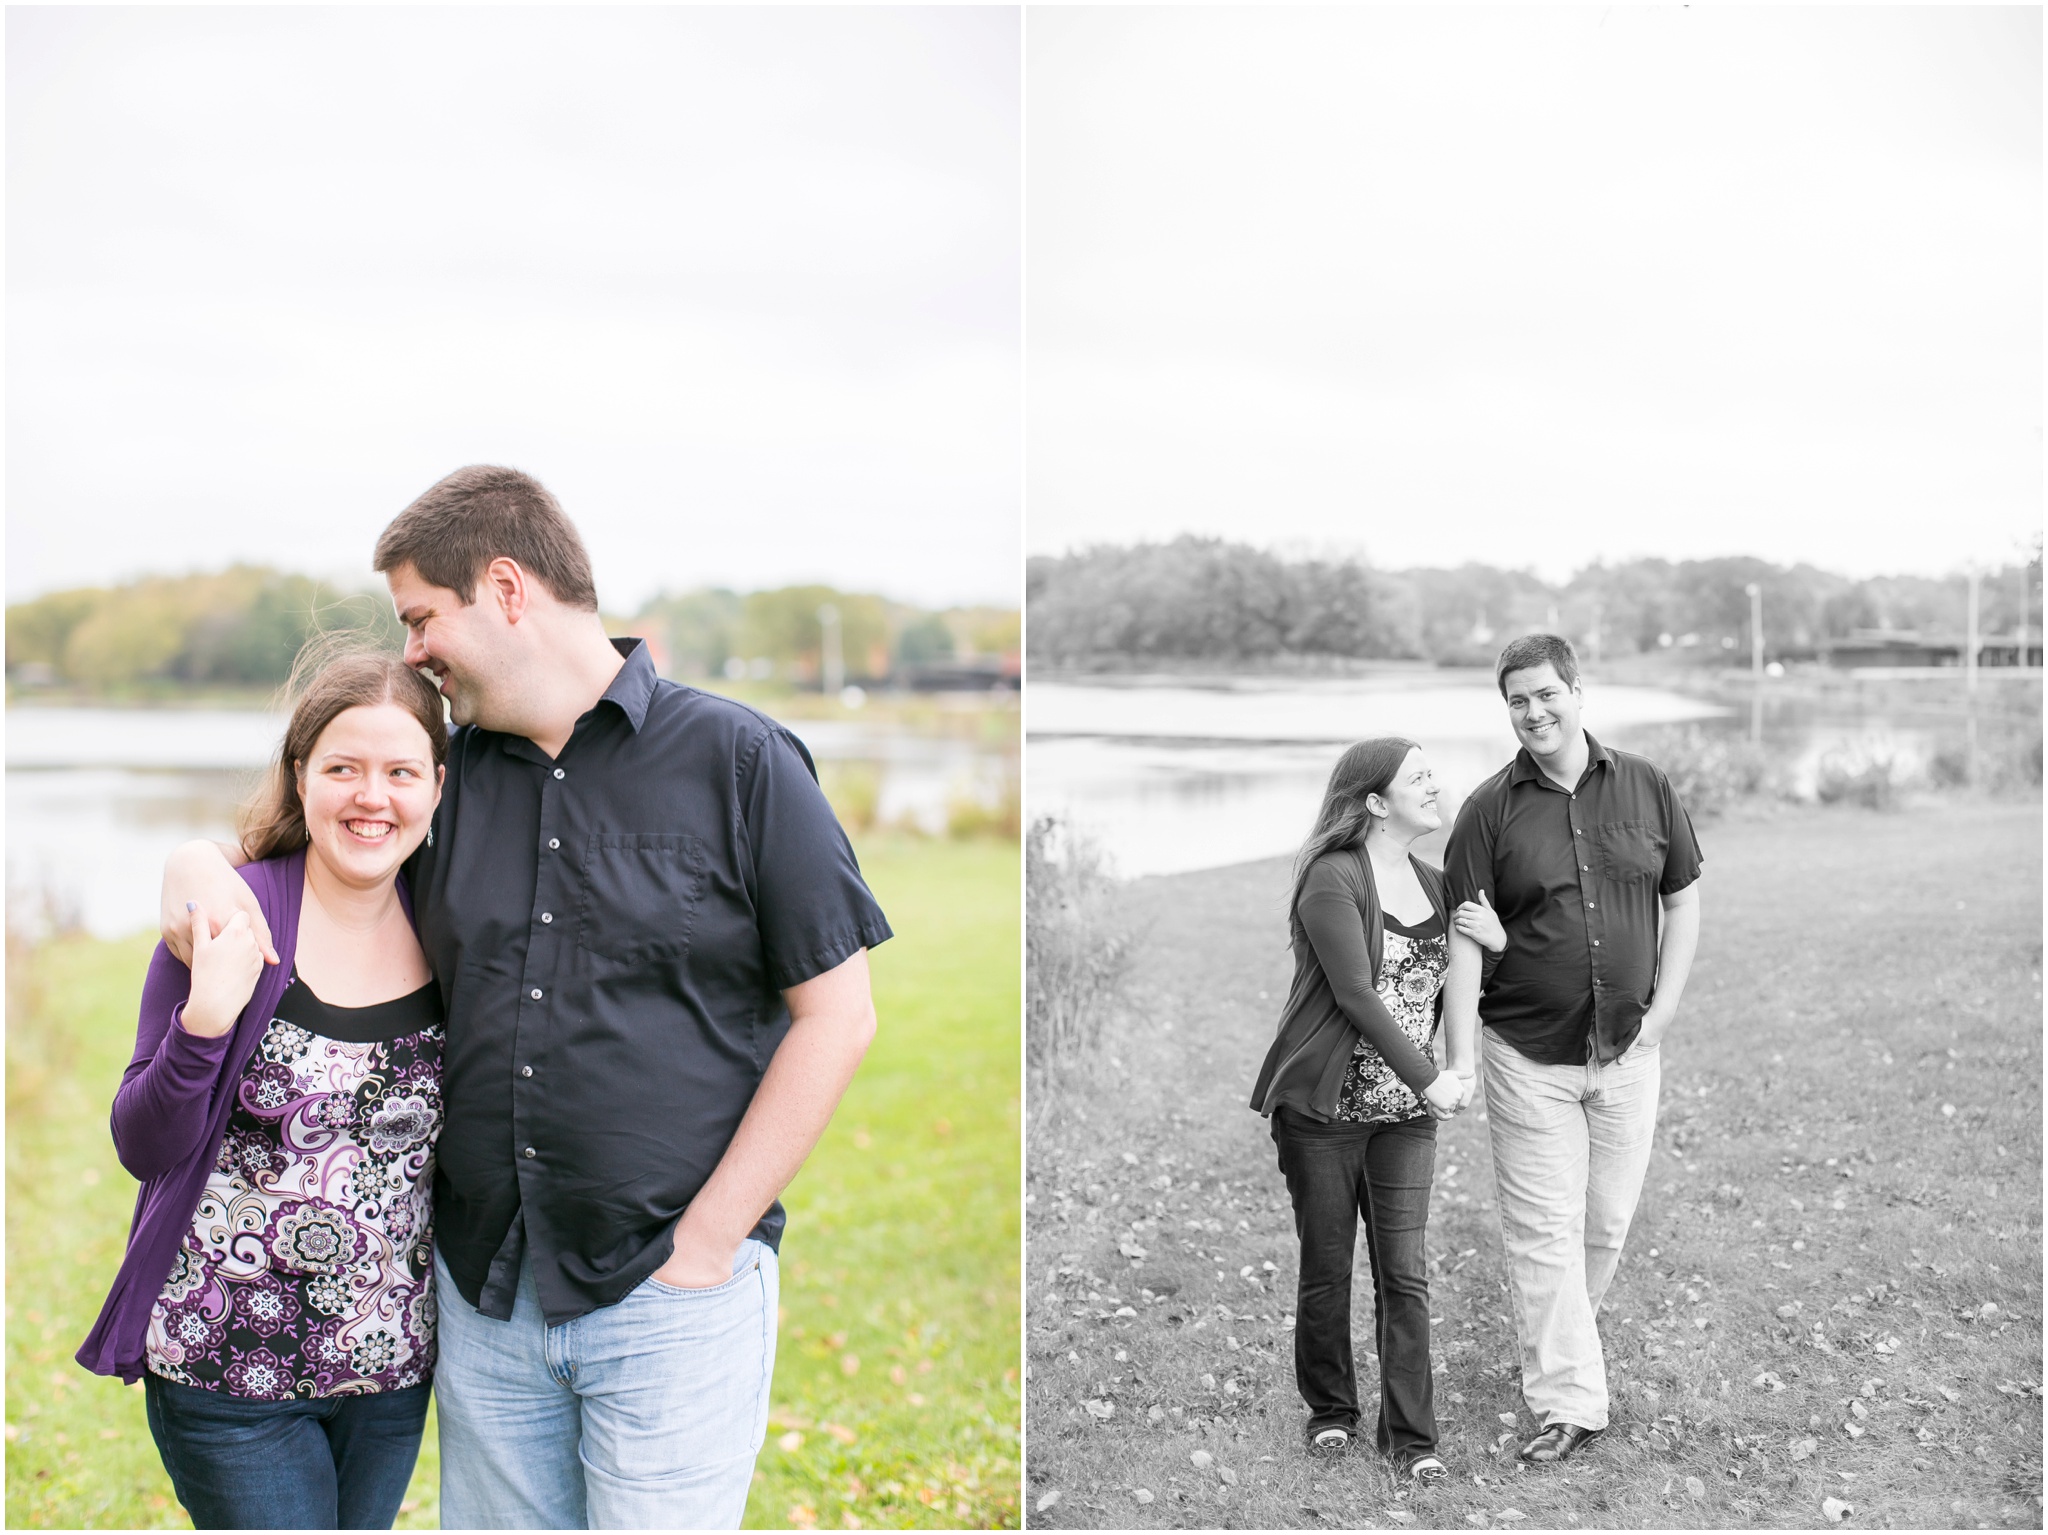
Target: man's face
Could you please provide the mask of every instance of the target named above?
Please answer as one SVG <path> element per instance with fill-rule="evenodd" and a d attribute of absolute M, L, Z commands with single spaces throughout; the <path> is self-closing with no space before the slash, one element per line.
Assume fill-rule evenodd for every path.
<path fill-rule="evenodd" d="M 476 601 L 465 604 L 453 590 L 428 584 L 409 563 L 386 574 L 395 609 L 407 632 L 404 655 L 405 664 L 426 671 L 448 702 L 451 717 L 458 726 L 475 723 L 491 727 L 494 699 L 502 696 L 509 677 L 516 672 L 508 625 L 486 582 L 480 586 Z"/>
<path fill-rule="evenodd" d="M 1578 685 L 1566 686 L 1550 662 L 1509 672 L 1502 682 L 1513 729 L 1520 743 L 1536 758 L 1549 758 L 1575 739 L 1579 730 L 1582 698 Z"/>

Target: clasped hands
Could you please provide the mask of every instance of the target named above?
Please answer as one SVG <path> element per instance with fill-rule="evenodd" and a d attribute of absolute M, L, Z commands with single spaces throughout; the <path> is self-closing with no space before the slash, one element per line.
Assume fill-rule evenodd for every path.
<path fill-rule="evenodd" d="M 1445 1069 L 1423 1091 L 1422 1097 L 1431 1114 L 1439 1120 L 1449 1120 L 1470 1104 L 1474 1091 L 1475 1077 L 1474 1073 Z"/>

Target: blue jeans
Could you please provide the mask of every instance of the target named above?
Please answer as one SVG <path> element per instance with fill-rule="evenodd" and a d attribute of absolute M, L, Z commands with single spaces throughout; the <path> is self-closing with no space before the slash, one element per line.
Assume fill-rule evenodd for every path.
<path fill-rule="evenodd" d="M 1355 1432 L 1361 1417 L 1350 1322 L 1356 1230 L 1363 1222 L 1375 1299 L 1375 1328 L 1381 1391 L 1375 1444 L 1402 1466 L 1437 1449 L 1430 1354 L 1430 1315 L 1425 1243 L 1434 1165 L 1436 1121 L 1426 1117 L 1395 1124 L 1320 1122 L 1283 1107 L 1273 1114 L 1272 1131 L 1294 1210 L 1301 1253 L 1294 1341 L 1297 1385 L 1309 1410 L 1308 1434 L 1335 1426 Z"/>
<path fill-rule="evenodd" d="M 390 1529 L 414 1470 L 431 1388 L 424 1385 L 388 1392 L 280 1402 L 241 1398 L 144 1374 L 147 1422 L 179 1500 L 199 1529 Z"/>
<path fill-rule="evenodd" d="M 774 1251 L 752 1238 L 740 1244 L 731 1280 L 709 1289 L 682 1290 L 649 1279 L 617 1303 L 551 1328 L 545 1324 L 529 1263 L 522 1265 L 510 1321 L 486 1318 L 464 1300 L 438 1255 L 439 1353 L 436 1375 L 441 1457 L 441 1519 L 447 1529 L 738 1528 L 766 1427 L 777 1323 L 778 1267 Z"/>

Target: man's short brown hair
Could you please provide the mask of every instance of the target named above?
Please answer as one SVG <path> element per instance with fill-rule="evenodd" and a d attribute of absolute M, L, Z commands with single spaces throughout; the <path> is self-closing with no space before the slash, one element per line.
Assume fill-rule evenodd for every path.
<path fill-rule="evenodd" d="M 1525 635 L 1509 643 L 1500 654 L 1496 664 L 1496 681 L 1502 696 L 1506 697 L 1505 677 L 1513 672 L 1547 664 L 1551 665 L 1567 688 L 1577 687 L 1580 673 L 1576 652 L 1569 640 L 1554 634 L 1538 632 Z"/>
<path fill-rule="evenodd" d="M 453 591 L 468 606 L 490 560 L 504 556 L 515 561 L 564 605 L 595 612 L 598 607 L 589 559 L 578 533 L 553 496 L 533 477 L 511 468 L 476 464 L 446 475 L 399 514 L 379 536 L 372 565 L 381 574 L 409 565 L 430 585 Z"/>

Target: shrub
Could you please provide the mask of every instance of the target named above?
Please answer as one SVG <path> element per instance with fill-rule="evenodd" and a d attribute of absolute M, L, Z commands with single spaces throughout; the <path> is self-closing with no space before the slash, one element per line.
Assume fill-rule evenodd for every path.
<path fill-rule="evenodd" d="M 820 782 L 828 801 L 842 826 L 850 836 L 857 836 L 874 828 L 880 795 L 880 776 L 874 764 L 861 760 L 827 760 L 819 763 Z"/>
<path fill-rule="evenodd" d="M 1123 986 L 1131 945 L 1116 908 L 1116 886 L 1099 847 L 1054 817 L 1034 820 L 1026 836 L 1026 1032 L 1028 1060 L 1038 1068 L 1070 1062 L 1090 1052 L 1099 1037 L 1105 1015 Z"/>
<path fill-rule="evenodd" d="M 1018 786 L 1013 778 L 1005 787 L 995 803 L 991 804 L 972 794 L 955 795 L 949 801 L 947 811 L 947 835 L 955 840 L 988 837 L 1014 842 L 1021 829 L 1021 801 Z"/>
<path fill-rule="evenodd" d="M 1712 816 L 1745 799 L 1782 794 L 1786 779 L 1785 764 L 1776 749 L 1725 733 L 1709 731 L 1696 724 L 1661 728 L 1631 740 L 1628 749 L 1638 751 L 1663 770 L 1688 811 L 1695 816 Z"/>
<path fill-rule="evenodd" d="M 1901 775 L 1895 757 L 1881 748 L 1867 746 L 1835 749 L 1822 755 L 1815 769 L 1815 796 L 1824 804 L 1855 804 L 1878 810 L 1893 809 L 1897 802 Z"/>

